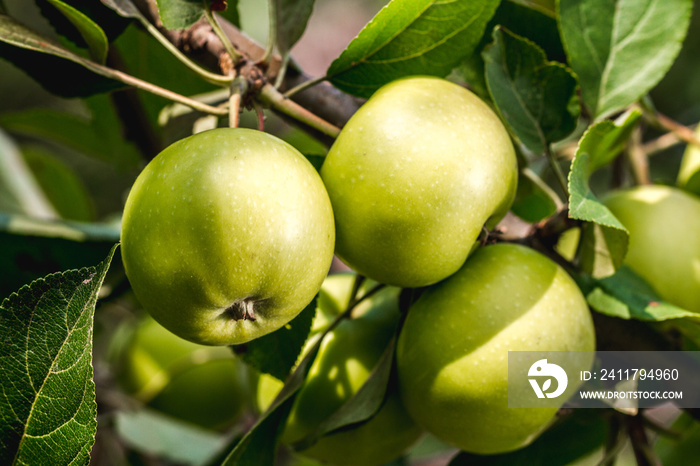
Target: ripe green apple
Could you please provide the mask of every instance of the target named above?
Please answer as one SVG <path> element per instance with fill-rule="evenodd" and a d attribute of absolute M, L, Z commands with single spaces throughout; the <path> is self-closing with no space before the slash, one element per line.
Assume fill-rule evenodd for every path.
<path fill-rule="evenodd" d="M 149 317 L 139 323 L 119 356 L 119 380 L 125 390 L 139 400 L 160 411 L 183 420 L 211 429 L 225 428 L 235 422 L 250 398 L 247 368 L 240 360 L 236 359 L 228 348 L 199 345 L 180 338 L 167 330 Z"/>
<path fill-rule="evenodd" d="M 663 299 L 691 311 L 700 313 L 700 199 L 677 188 L 648 185 L 612 193 L 603 202 L 629 231 L 629 247 L 624 261 L 631 269 L 647 281 Z"/>
<path fill-rule="evenodd" d="M 353 312 L 353 319 L 343 321 L 326 336 L 310 369 L 308 376 L 295 401 L 282 437 L 282 443 L 294 443 L 304 438 L 353 395 L 357 392 L 369 376 L 396 330 L 400 316 L 398 305 L 399 289 L 386 287 L 358 305 Z M 353 429 L 327 435 L 309 448 L 300 453 L 305 456 L 337 465 L 376 465 L 383 464 L 397 457 L 414 443 L 422 432 L 407 414 L 399 398 L 398 393 L 394 392 L 387 397 L 384 404 L 371 420 Z M 349 301 L 354 275 L 329 276 L 322 288 L 322 294 L 329 290 L 331 309 L 322 309 L 321 301 L 317 313 L 330 315 L 339 310 L 345 309 Z M 267 375 L 262 375 L 258 387 L 258 404 L 263 409 L 270 404 L 282 386 L 282 382 Z"/>
<path fill-rule="evenodd" d="M 397 80 L 379 89 L 350 119 L 328 153 L 321 172 L 333 206 L 336 222 L 336 254 L 358 272 L 380 282 L 405 287 L 418 287 L 435 283 L 454 273 L 463 264 L 485 223 L 492 226 L 507 212 L 515 195 L 517 180 L 517 162 L 509 135 L 496 114 L 482 101 L 468 90 L 442 79 L 430 77 L 414 77 Z"/>
<path fill-rule="evenodd" d="M 181 337 L 200 344 L 227 345 L 243 343 L 276 330 L 296 316 L 314 297 L 328 271 L 333 256 L 334 229 L 332 208 L 321 180 L 311 164 L 294 148 L 271 135 L 253 130 L 221 128 L 200 133 L 174 143 L 158 155 L 138 177 L 127 199 L 122 222 L 122 257 L 127 275 L 137 297 L 147 311 L 161 324 Z"/>
<path fill-rule="evenodd" d="M 493 454 L 517 449 L 532 441 L 553 418 L 558 408 L 508 408 L 508 351 L 594 351 L 595 339 L 592 319 L 584 297 L 575 283 L 563 269 L 545 256 L 524 246 L 500 243 L 496 245 L 478 248 L 456 274 L 426 290 L 410 309 L 398 341 L 397 360 L 400 393 L 405 406 L 416 422 L 439 439 L 466 451 L 481 454 Z"/>

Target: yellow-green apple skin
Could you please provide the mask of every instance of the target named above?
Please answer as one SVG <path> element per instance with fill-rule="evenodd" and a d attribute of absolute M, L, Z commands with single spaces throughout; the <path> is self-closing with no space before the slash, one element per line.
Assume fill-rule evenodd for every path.
<path fill-rule="evenodd" d="M 604 203 L 629 231 L 629 244 L 625 262 L 632 270 L 646 280 L 664 300 L 691 311 L 700 313 L 700 198 L 673 187 L 654 185 L 648 185 L 615 192 L 605 198 Z"/>
<path fill-rule="evenodd" d="M 385 288 L 358 305 L 353 312 L 355 318 L 342 322 L 326 336 L 311 367 L 306 381 L 295 401 L 282 438 L 282 442 L 291 444 L 304 438 L 355 394 L 367 379 L 396 331 L 400 315 L 398 305 L 398 288 Z M 392 460 L 408 449 L 420 436 L 422 431 L 408 415 L 400 400 L 397 392 L 390 394 L 376 415 L 366 423 L 347 431 L 327 435 L 300 454 L 326 463 L 338 465 L 380 465 Z M 329 276 L 322 290 L 329 290 L 331 309 L 318 309 L 317 315 L 334 313 L 336 305 L 341 312 L 348 305 L 354 275 Z M 257 397 L 259 407 L 263 409 L 270 404 L 282 386 L 282 382 L 264 374 L 259 381 Z"/>
<path fill-rule="evenodd" d="M 179 419 L 212 429 L 224 428 L 234 423 L 250 399 L 249 377 L 245 364 L 235 358 L 229 348 L 199 345 L 180 338 L 167 330 L 149 317 L 139 323 L 120 357 L 119 381 L 128 393 L 153 408 Z"/>
<path fill-rule="evenodd" d="M 181 337 L 200 344 L 227 345 L 243 343 L 276 330 L 291 320 L 313 299 L 329 269 L 334 249 L 334 225 L 331 204 L 321 180 L 311 164 L 293 147 L 271 135 L 254 130 L 222 128 L 196 134 L 172 144 L 151 161 L 137 179 L 127 199 L 122 222 L 122 256 L 126 272 L 135 294 L 144 307 L 159 323 Z"/>
<path fill-rule="evenodd" d="M 478 248 L 456 274 L 426 290 L 410 309 L 398 341 L 397 356 L 399 391 L 405 406 L 416 422 L 436 437 L 465 451 L 481 454 L 494 454 L 515 450 L 530 443 L 554 417 L 557 408 L 508 408 L 508 351 L 594 351 L 595 339 L 592 319 L 584 297 L 575 283 L 563 269 L 545 256 L 524 246 L 503 243 Z"/>
<path fill-rule="evenodd" d="M 336 254 L 358 272 L 380 282 L 403 287 L 418 287 L 433 284 L 454 273 L 463 264 L 485 223 L 493 224 L 505 214 L 511 205 L 517 186 L 517 162 L 509 135 L 496 114 L 473 93 L 451 82 L 434 77 L 413 77 L 395 81 L 379 89 L 350 119 L 331 148 L 322 167 L 321 173 L 333 206 L 336 222 Z"/>

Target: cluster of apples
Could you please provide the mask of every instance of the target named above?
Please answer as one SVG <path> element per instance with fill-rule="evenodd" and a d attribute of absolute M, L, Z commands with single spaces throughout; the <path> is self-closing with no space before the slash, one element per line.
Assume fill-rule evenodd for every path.
<path fill-rule="evenodd" d="M 337 315 L 351 302 L 352 276 L 326 277 L 334 252 L 357 272 L 387 286 L 367 300 L 325 338 L 288 421 L 282 440 L 291 444 L 303 438 L 361 388 L 393 335 L 400 330 L 396 353 L 398 390 L 389 394 L 380 411 L 365 424 L 323 437 L 303 454 L 336 464 L 380 464 L 402 454 L 424 430 L 465 451 L 490 454 L 514 450 L 527 444 L 547 426 L 557 409 L 508 409 L 507 351 L 593 351 L 596 345 L 588 304 L 575 283 L 560 266 L 534 250 L 513 243 L 478 247 L 477 238 L 484 227 L 491 228 L 508 212 L 517 186 L 517 163 L 510 137 L 495 112 L 468 90 L 439 78 L 413 77 L 392 82 L 375 93 L 348 122 L 330 150 L 319 175 L 299 151 L 271 135 L 247 129 L 217 129 L 193 135 L 166 148 L 143 171 L 129 194 L 122 221 L 122 258 L 136 297 L 159 323 L 182 338 L 205 345 L 238 345 L 271 332 L 290 322 L 321 290 L 320 314 Z M 402 326 L 398 302 L 400 287 L 428 287 L 410 308 Z M 264 377 L 259 383 L 259 402 L 264 409 L 282 383 Z M 643 260 L 649 251 L 633 252 L 646 246 L 633 235 L 630 265 Z M 628 209 L 626 198 L 610 198 L 610 207 L 628 224 L 622 212 Z M 659 291 L 700 302 L 697 286 L 693 295 L 681 290 Z"/>

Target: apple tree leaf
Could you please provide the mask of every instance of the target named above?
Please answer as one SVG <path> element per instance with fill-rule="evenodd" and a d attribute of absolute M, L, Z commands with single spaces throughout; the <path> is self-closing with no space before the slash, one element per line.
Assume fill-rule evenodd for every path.
<path fill-rule="evenodd" d="M 82 97 L 123 87 L 121 83 L 112 79 L 117 72 L 101 66 L 97 63 L 76 54 L 62 46 L 30 29 L 7 15 L 0 14 L 0 55 L 22 69 L 44 86 L 49 91 L 55 94 L 66 97 Z M 47 69 L 51 69 L 51 73 L 46 73 Z"/>
<path fill-rule="evenodd" d="M 590 222 L 583 225 L 580 262 L 583 270 L 597 278 L 611 275 L 620 268 L 627 250 L 628 240 L 628 232 L 613 214 L 591 191 L 588 181 L 592 172 L 610 162 L 621 152 L 640 115 L 635 111 L 619 119 L 617 123 L 602 121 L 589 128 L 581 139 L 569 173 L 569 217 Z"/>
<path fill-rule="evenodd" d="M 511 208 L 512 212 L 522 219 L 532 223 L 538 222 L 554 214 L 561 206 L 561 202 L 555 192 L 534 172 L 528 168 L 524 168 L 519 174 L 516 196 Z"/>
<path fill-rule="evenodd" d="M 119 225 L 75 222 L 38 220 L 34 218 L 0 212 L 0 242 L 2 249 L 0 256 L 0 274 L 3 278 L 0 282 L 0 299 L 8 296 L 20 287 L 48 274 L 70 269 L 82 268 L 98 262 L 106 256 L 114 244 L 119 241 Z"/>
<path fill-rule="evenodd" d="M 164 414 L 152 409 L 145 408 L 132 411 L 116 411 L 114 421 L 116 431 L 122 441 L 139 451 L 180 464 L 204 465 L 225 446 L 226 441 L 223 435 Z"/>
<path fill-rule="evenodd" d="M 280 380 L 285 380 L 298 360 L 311 329 L 312 322 L 316 312 L 317 296 L 301 312 L 298 316 L 286 325 L 275 331 L 245 344 L 234 347 L 234 351 L 241 356 L 242 360 L 260 372 L 269 374 Z"/>
<path fill-rule="evenodd" d="M 171 30 L 178 30 L 188 28 L 198 21 L 204 15 L 204 5 L 202 0 L 157 0 L 158 11 L 162 22 L 165 28 Z"/>
<path fill-rule="evenodd" d="M 0 464 L 88 464 L 97 426 L 96 417 L 95 387 L 93 382 L 92 349 L 93 317 L 98 294 L 116 249 L 116 244 L 106 259 L 97 266 L 50 275 L 22 288 L 5 299 L 0 307 L 0 365 L 3 369 L 0 376 Z"/>
<path fill-rule="evenodd" d="M 106 60 L 109 43 L 106 33 L 92 19 L 76 8 L 71 5 L 67 2 L 60 0 L 44 0 L 49 4 L 65 18 L 77 31 L 82 39 L 89 49 L 91 57 L 98 63 L 104 64 Z"/>
<path fill-rule="evenodd" d="M 548 59 L 563 62 L 567 60 L 560 37 L 556 20 L 553 14 L 551 16 L 536 8 L 535 5 L 526 3 L 522 4 L 512 1 L 502 1 L 498 7 L 493 17 L 486 27 L 486 31 L 492 31 L 499 25 L 517 35 L 528 39 L 544 50 Z M 468 83 L 473 91 L 484 98 L 488 98 L 488 91 L 486 87 L 484 72 L 484 61 L 482 57 L 483 50 L 492 40 L 491 34 L 484 34 L 474 54 L 466 58 L 455 71 Z"/>
<path fill-rule="evenodd" d="M 654 444 L 654 451 L 662 464 L 671 466 L 678 465 L 692 464 L 700 455 L 700 423 L 695 415 L 696 419 L 686 412 L 681 414 L 671 425 L 670 429 L 679 435 L 673 436 L 660 436 Z"/>
<path fill-rule="evenodd" d="M 674 305 L 663 300 L 644 279 L 639 276 L 626 266 L 622 266 L 614 275 L 600 279 L 583 278 L 579 280 L 588 302 L 591 307 L 600 313 L 623 319 L 633 319 L 645 321 L 662 321 L 671 319 L 688 318 L 700 320 L 700 315 Z"/>
<path fill-rule="evenodd" d="M 296 42 L 300 39 L 304 32 L 312 12 L 315 0 L 275 0 L 277 23 L 277 45 L 280 51 L 283 55 L 287 53 Z"/>
<path fill-rule="evenodd" d="M 489 92 L 497 108 L 514 135 L 529 149 L 536 154 L 543 154 L 550 143 L 563 139 L 575 129 L 579 111 L 579 107 L 576 94 L 577 80 L 568 69 L 560 63 L 547 61 L 544 51 L 535 44 L 504 29 L 497 27 L 493 32 L 493 43 L 485 48 L 482 54 L 485 64 L 486 80 Z"/>
<path fill-rule="evenodd" d="M 275 453 L 279 438 L 283 431 L 295 400 L 296 396 L 303 385 L 309 370 L 317 354 L 326 330 L 312 346 L 286 380 L 284 385 L 277 396 L 251 429 L 246 434 L 242 439 L 229 446 L 230 452 L 222 463 L 222 466 L 253 466 L 274 464 Z"/>
<path fill-rule="evenodd" d="M 583 99 L 594 117 L 600 118 L 615 112 L 638 100 L 660 81 L 671 66 L 679 52 L 689 26 L 692 0 L 561 0 L 558 4 L 560 30 L 571 67 L 579 78 Z"/>
<path fill-rule="evenodd" d="M 332 84 L 344 91 L 362 97 L 368 97 L 381 86 L 398 78 L 418 74 L 444 77 L 462 61 L 473 53 L 483 34 L 485 26 L 496 10 L 500 0 L 393 0 L 377 14 L 329 67 L 326 75 Z"/>
<path fill-rule="evenodd" d="M 396 344 L 396 335 L 390 341 L 376 365 L 365 382 L 359 390 L 343 404 L 340 408 L 318 425 L 316 429 L 294 444 L 294 448 L 299 451 L 309 448 L 324 435 L 346 426 L 360 423 L 369 419 L 379 410 L 385 398 L 389 383 Z"/>
<path fill-rule="evenodd" d="M 448 466 L 503 466 L 541 464 L 546 464 L 550 466 L 562 466 L 574 464 L 580 459 L 592 453 L 604 444 L 608 428 L 607 423 L 595 410 L 585 409 L 575 410 L 573 415 L 564 418 L 548 429 L 530 445 L 512 452 L 494 455 L 480 455 L 464 452 L 460 453 L 450 462 Z"/>

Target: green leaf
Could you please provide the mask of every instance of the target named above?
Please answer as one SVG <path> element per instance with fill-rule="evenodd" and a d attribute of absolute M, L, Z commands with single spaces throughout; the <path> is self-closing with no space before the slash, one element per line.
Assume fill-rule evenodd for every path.
<path fill-rule="evenodd" d="M 497 27 L 493 33 L 494 42 L 483 51 L 485 66 L 486 80 L 490 94 L 499 111 L 515 136 L 528 148 L 536 154 L 543 154 L 550 143 L 563 139 L 575 129 L 579 111 L 576 97 L 577 81 L 568 69 L 559 63 L 547 61 L 545 54 L 535 43 Z"/>
<path fill-rule="evenodd" d="M 234 347 L 234 351 L 247 363 L 263 373 L 269 374 L 280 380 L 285 380 L 290 373 L 301 353 L 310 331 L 312 322 L 316 312 L 317 296 L 291 322 L 276 331 L 245 344 Z"/>
<path fill-rule="evenodd" d="M 185 29 L 188 28 L 198 21 L 204 15 L 204 5 L 202 0 L 157 0 L 158 9 L 161 20 L 166 29 L 173 30 Z"/>
<path fill-rule="evenodd" d="M 578 410 L 572 415 L 559 420 L 531 444 L 519 450 L 503 454 L 483 456 L 464 452 L 456 456 L 448 465 L 453 466 L 502 466 L 544 464 L 551 466 L 563 466 L 573 464 L 579 464 L 575 461 L 588 455 L 604 444 L 606 438 L 607 424 L 604 418 L 593 410 L 583 410 Z"/>
<path fill-rule="evenodd" d="M 692 0 L 559 0 L 558 5 L 560 29 L 571 67 L 578 76 L 582 90 L 583 99 L 590 109 L 593 116 L 600 118 L 615 112 L 636 101 L 656 85 L 667 72 L 680 50 L 689 25 Z"/>
<path fill-rule="evenodd" d="M 24 214 L 46 219 L 53 219 L 58 217 L 57 213 L 23 158 L 21 152 L 12 139 L 11 140 L 0 127 L 0 178 L 0 209 L 9 213 Z"/>
<path fill-rule="evenodd" d="M 300 39 L 304 32 L 312 12 L 315 0 L 275 0 L 277 23 L 277 45 L 280 51 L 283 55 L 287 53 L 296 42 Z"/>
<path fill-rule="evenodd" d="M 0 304 L 0 365 L 3 369 L 0 378 L 0 460 L 2 464 L 88 464 L 97 426 L 96 417 L 95 387 L 92 378 L 92 344 L 93 318 L 97 296 L 112 259 L 116 245 L 106 259 L 98 266 L 51 275 L 36 281 L 14 293 Z"/>
<path fill-rule="evenodd" d="M 80 35 L 87 45 L 93 59 L 99 63 L 104 64 L 106 60 L 108 48 L 108 40 L 106 34 L 98 25 L 82 12 L 63 1 L 59 0 L 45 0 L 52 5 L 76 28 Z"/>
<path fill-rule="evenodd" d="M 32 145 L 21 148 L 23 157 L 30 168 L 42 189 L 62 218 L 69 220 L 88 222 L 94 219 L 94 206 L 86 187 L 80 178 L 74 173 L 70 167 L 59 159 L 51 152 L 39 145 Z"/>
<path fill-rule="evenodd" d="M 561 206 L 561 202 L 555 192 L 535 173 L 530 168 L 524 168 L 519 174 L 516 196 L 511 209 L 517 216 L 531 223 L 538 222 L 554 214 Z"/>
<path fill-rule="evenodd" d="M 222 435 L 214 432 L 163 414 L 151 409 L 143 409 L 136 411 L 120 411 L 115 414 L 115 429 L 123 441 L 133 448 L 156 457 L 166 459 L 178 464 L 204 464 L 225 446 L 225 441 Z"/>
<path fill-rule="evenodd" d="M 336 411 L 321 423 L 303 439 L 294 444 L 294 448 L 299 451 L 305 450 L 311 446 L 323 436 L 343 427 L 363 422 L 371 418 L 380 408 L 384 400 L 391 373 L 397 338 L 393 336 L 376 365 L 365 382 L 355 394 L 351 397 Z"/>
<path fill-rule="evenodd" d="M 139 9 L 135 6 L 131 0 L 100 0 L 103 4 L 112 9 L 122 16 L 128 18 L 142 18 L 143 16 Z"/>
<path fill-rule="evenodd" d="M 46 221 L 15 215 L 0 213 L 0 242 L 2 249 L 0 256 L 0 274 L 3 278 L 0 282 L 0 299 L 5 297 L 20 287 L 48 274 L 70 269 L 85 267 L 96 263 L 104 258 L 115 243 L 119 241 L 119 224 L 89 224 L 76 222 L 54 221 Z"/>
<path fill-rule="evenodd" d="M 593 171 L 611 162 L 622 150 L 640 115 L 635 111 L 621 117 L 617 123 L 602 121 L 589 128 L 581 139 L 569 173 L 569 217 L 593 223 L 584 225 L 580 260 L 583 270 L 597 278 L 612 275 L 621 265 L 627 250 L 628 232 L 606 206 L 601 203 L 591 190 L 588 181 Z"/>
<path fill-rule="evenodd" d="M 654 450 L 662 464 L 665 466 L 683 466 L 695 463 L 700 456 L 700 423 L 695 420 L 687 413 L 683 413 L 670 427 L 671 431 L 681 434 L 676 438 L 661 435 L 654 445 Z"/>
<path fill-rule="evenodd" d="M 532 41 L 545 51 L 548 59 L 563 62 L 567 59 L 560 39 L 556 20 L 553 14 L 549 15 L 543 10 L 537 8 L 532 4 L 524 1 L 522 5 L 511 1 L 502 1 L 491 20 L 486 27 L 486 31 L 493 31 L 495 27 L 499 25 L 513 33 Z M 466 81 L 475 92 L 484 98 L 489 98 L 484 75 L 484 62 L 482 58 L 482 52 L 491 40 L 491 34 L 484 34 L 474 54 L 468 57 L 455 71 Z"/>
<path fill-rule="evenodd" d="M 444 77 L 462 61 L 473 53 L 483 34 L 486 24 L 493 15 L 500 0 L 393 0 L 378 13 L 330 66 L 326 74 L 331 82 L 340 89 L 358 96 L 367 97 L 384 84 L 402 77 L 419 74 Z"/>
<path fill-rule="evenodd" d="M 278 440 L 283 430 L 297 394 L 304 383 L 307 374 L 318 352 L 324 333 L 311 347 L 294 371 L 289 377 L 273 402 L 244 437 L 232 447 L 222 466 L 253 466 L 273 464 Z"/>
<path fill-rule="evenodd" d="M 584 287 L 587 291 L 587 301 L 592 308 L 603 314 L 624 319 L 633 319 L 645 321 L 660 321 L 690 317 L 694 319 L 700 319 L 700 315 L 671 304 L 662 300 L 650 285 L 626 266 L 622 266 L 614 275 L 598 280 L 592 280 L 588 283 L 584 282 Z"/>
<path fill-rule="evenodd" d="M 5 113 L 0 116 L 0 126 L 13 134 L 52 142 L 76 150 L 82 154 L 106 161 L 122 170 L 127 169 L 134 170 L 142 160 L 138 150 L 133 144 L 125 139 L 119 129 L 121 124 L 108 96 L 95 96 L 85 100 L 92 114 L 90 118 L 50 109 L 35 108 L 15 113 Z"/>
<path fill-rule="evenodd" d="M 0 15 L 0 55 L 18 65 L 50 91 L 63 96 L 85 96 L 122 87 L 121 83 L 113 80 L 117 72 L 104 67 L 72 52 L 62 46 L 30 29 L 6 15 Z M 95 79 L 94 73 L 110 79 Z M 28 51 L 40 53 L 25 53 Z M 47 69 L 53 71 L 47 74 Z"/>

